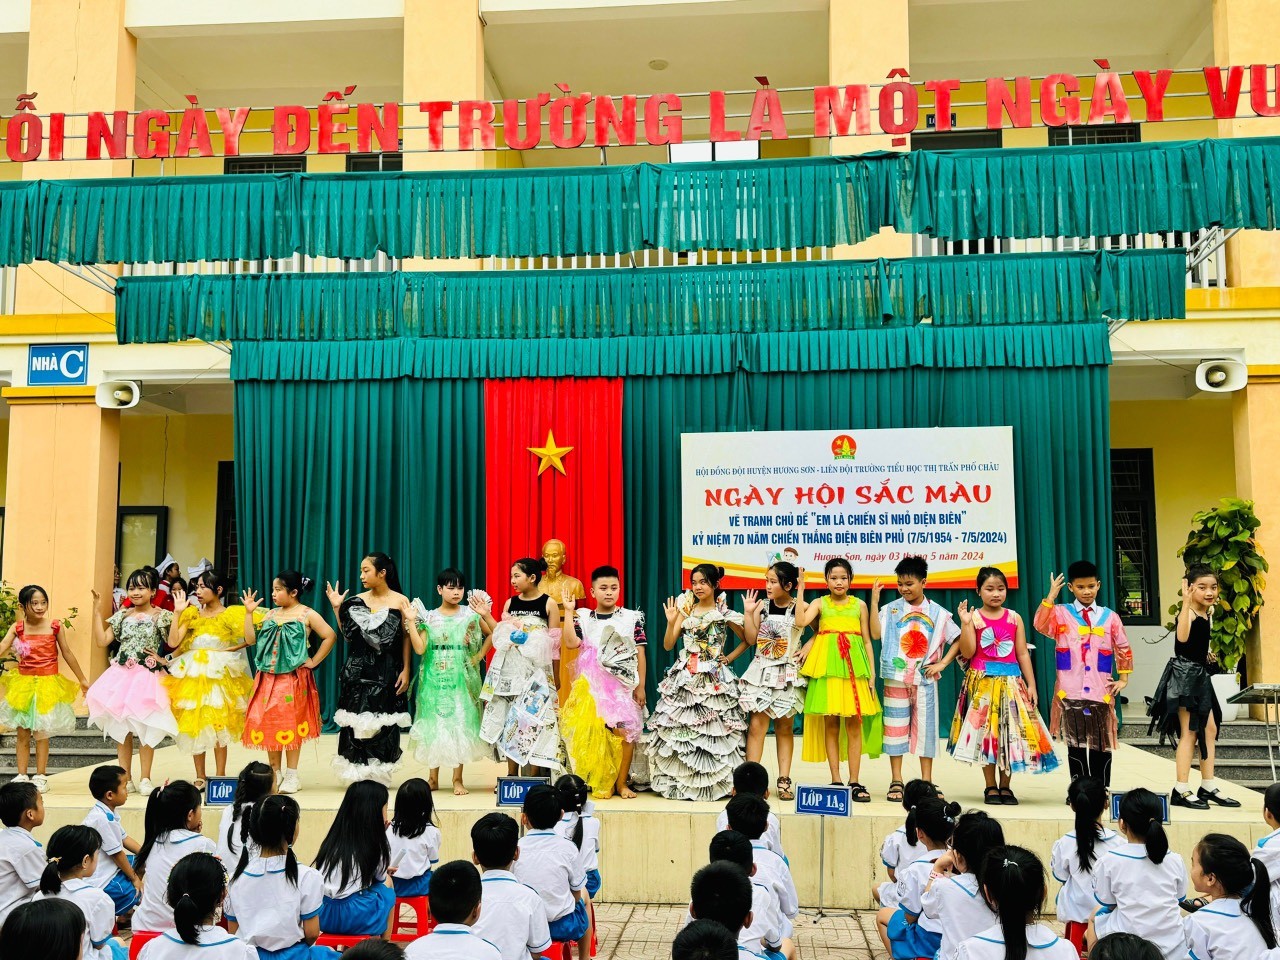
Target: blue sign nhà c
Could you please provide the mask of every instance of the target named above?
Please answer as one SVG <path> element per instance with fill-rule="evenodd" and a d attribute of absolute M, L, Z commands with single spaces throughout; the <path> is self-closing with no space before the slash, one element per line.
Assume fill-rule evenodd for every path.
<path fill-rule="evenodd" d="M 527 793 L 533 786 L 540 784 L 550 784 L 550 779 L 541 777 L 499 777 L 497 783 L 497 791 L 496 798 L 498 807 L 522 807 Z"/>
<path fill-rule="evenodd" d="M 851 790 L 850 786 L 829 785 L 797 786 L 795 812 L 799 814 L 847 818 L 851 816 Z"/>
<path fill-rule="evenodd" d="M 88 383 L 88 344 L 30 344 L 28 354 L 27 386 L 82 386 Z"/>

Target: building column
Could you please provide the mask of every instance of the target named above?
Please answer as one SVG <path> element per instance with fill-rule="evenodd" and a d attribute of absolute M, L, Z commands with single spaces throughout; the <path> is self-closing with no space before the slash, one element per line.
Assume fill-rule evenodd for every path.
<path fill-rule="evenodd" d="M 475 100 L 485 98 L 485 73 L 483 29 L 478 0 L 405 0 L 403 20 L 403 98 L 406 102 Z M 457 169 L 482 169 L 485 165 L 485 154 L 481 151 L 457 153 L 457 115 L 453 112 L 446 120 L 445 143 L 446 151 L 439 153 L 404 153 L 404 170 Z M 405 151 L 426 150 L 427 130 L 404 130 Z"/>
<path fill-rule="evenodd" d="M 1280 23 L 1280 0 L 1213 0 L 1214 59 L 1217 65 L 1224 67 L 1231 65 L 1247 66 L 1254 63 L 1275 63 L 1274 24 Z M 1280 233 L 1260 231 L 1242 231 L 1227 243 L 1228 283 L 1232 286 L 1280 286 Z M 1220 137 L 1251 137 L 1280 135 L 1280 118 L 1243 117 L 1218 122 Z M 1248 92 L 1244 92 L 1241 96 L 1247 107 Z"/>
<path fill-rule="evenodd" d="M 10 424 L 3 554 L 3 579 L 13 586 L 36 582 L 49 591 L 53 616 L 64 617 L 74 607 L 78 612 L 69 635 L 74 652 L 90 678 L 97 676 L 105 666 L 105 652 L 94 648 L 91 635 L 93 611 L 90 590 L 96 588 L 105 599 L 111 596 L 116 530 L 119 461 L 119 411 L 101 409 L 94 402 L 94 386 L 77 387 L 11 387 L 1 392 L 9 407 Z"/>
<path fill-rule="evenodd" d="M 909 69 L 910 50 L 908 4 L 904 2 L 885 3 L 874 0 L 830 0 L 828 36 L 828 83 L 839 86 L 854 83 L 881 84 L 887 82 L 889 72 L 898 68 Z M 858 245 L 838 247 L 835 253 L 836 258 L 903 257 L 911 254 L 911 236 L 887 229 Z M 882 134 L 870 136 L 833 138 L 830 147 L 831 155 L 849 155 L 881 150 L 909 150 L 910 137 L 904 137 L 902 144 L 894 146 L 895 137 Z"/>

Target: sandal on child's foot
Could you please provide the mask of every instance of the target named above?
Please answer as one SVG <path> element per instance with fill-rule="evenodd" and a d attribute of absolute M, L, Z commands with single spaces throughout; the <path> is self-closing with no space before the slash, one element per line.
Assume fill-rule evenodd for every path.
<path fill-rule="evenodd" d="M 987 805 L 1003 805 L 1004 801 L 1001 795 L 1000 787 L 991 786 L 984 789 L 984 803 Z"/>
<path fill-rule="evenodd" d="M 1019 801 L 1009 786 L 1000 788 L 1001 801 L 1003 805 L 1019 805 Z"/>
<path fill-rule="evenodd" d="M 871 803 L 871 798 L 869 792 L 861 783 L 851 782 L 849 785 L 851 792 L 851 799 L 857 803 Z"/>
<path fill-rule="evenodd" d="M 789 801 L 794 799 L 793 780 L 788 777 L 778 777 L 776 783 L 778 800 Z"/>
<path fill-rule="evenodd" d="M 904 786 L 903 782 L 898 780 L 891 781 L 885 800 L 891 802 L 902 802 Z"/>

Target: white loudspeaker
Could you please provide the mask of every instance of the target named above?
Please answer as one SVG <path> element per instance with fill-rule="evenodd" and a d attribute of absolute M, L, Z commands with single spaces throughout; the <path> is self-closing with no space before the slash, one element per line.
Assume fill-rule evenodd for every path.
<path fill-rule="evenodd" d="M 132 381 L 105 381 L 96 387 L 95 401 L 97 406 L 106 409 L 126 409 L 134 407 L 139 403 L 141 396 L 141 387 L 139 383 Z"/>
<path fill-rule="evenodd" d="M 1198 364 L 1195 375 L 1196 385 L 1199 390 L 1214 393 L 1234 392 L 1242 389 L 1247 385 L 1248 373 L 1246 364 L 1233 360 L 1208 360 Z"/>

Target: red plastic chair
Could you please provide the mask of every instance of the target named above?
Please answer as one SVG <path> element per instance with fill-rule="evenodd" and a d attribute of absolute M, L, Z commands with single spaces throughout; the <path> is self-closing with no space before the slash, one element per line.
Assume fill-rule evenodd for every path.
<path fill-rule="evenodd" d="M 161 935 L 160 932 L 133 931 L 129 946 L 129 960 L 136 960 L 141 950 L 147 943 Z"/>
<path fill-rule="evenodd" d="M 550 948 L 541 955 L 548 960 L 572 960 L 573 956 L 573 952 L 576 947 L 576 943 L 566 942 L 553 942 Z"/>
<path fill-rule="evenodd" d="M 315 945 L 329 947 L 340 951 L 354 946 L 371 938 L 366 935 L 341 935 L 320 933 Z"/>
<path fill-rule="evenodd" d="M 409 942 L 429 934 L 437 924 L 430 912 L 428 896 L 416 896 L 418 897 L 396 898 L 395 917 L 391 938 L 393 942 Z M 414 917 L 412 923 L 404 923 L 401 919 L 401 907 L 406 907 L 413 911 Z"/>

